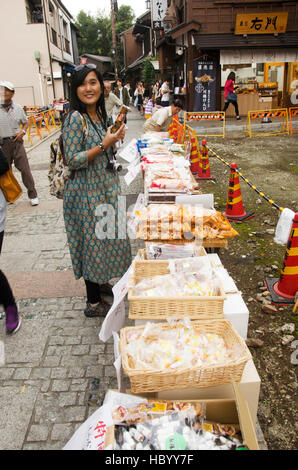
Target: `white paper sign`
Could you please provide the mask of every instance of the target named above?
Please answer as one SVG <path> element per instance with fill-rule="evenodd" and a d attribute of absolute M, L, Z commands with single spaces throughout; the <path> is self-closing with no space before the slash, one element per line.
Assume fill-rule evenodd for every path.
<path fill-rule="evenodd" d="M 114 300 L 112 306 L 106 316 L 99 333 L 99 339 L 104 342 L 105 342 L 112 336 L 113 332 L 118 331 L 123 327 L 125 320 L 125 308 L 124 299 L 128 291 L 129 283 L 128 281 L 133 269 L 132 264 L 130 267 L 121 279 L 117 282 L 113 288 Z M 137 255 L 133 260 L 139 260 L 141 256 Z"/>
<path fill-rule="evenodd" d="M 136 234 L 137 229 L 138 225 L 138 213 L 145 205 L 145 195 L 141 193 L 138 197 L 132 212 L 128 219 L 127 226 L 133 234 Z"/>
<path fill-rule="evenodd" d="M 137 144 L 137 140 L 135 138 L 133 139 L 132 139 L 126 147 L 119 152 L 119 156 L 123 159 L 130 163 L 131 162 L 136 159 L 136 158 L 138 154 Z"/>
<path fill-rule="evenodd" d="M 63 450 L 104 450 L 104 444 L 106 431 L 108 426 L 112 426 L 113 422 L 110 405 L 104 405 L 97 410 L 80 426 L 72 437 L 65 446 Z"/>
<path fill-rule="evenodd" d="M 128 187 L 131 183 L 136 177 L 139 172 L 140 172 L 141 168 L 141 164 L 139 164 L 135 166 L 131 166 L 130 169 L 124 177 L 126 183 Z"/>

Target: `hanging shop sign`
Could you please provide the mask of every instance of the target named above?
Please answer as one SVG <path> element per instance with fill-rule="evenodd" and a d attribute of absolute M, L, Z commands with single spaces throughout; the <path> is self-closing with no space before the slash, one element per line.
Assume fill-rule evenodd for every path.
<path fill-rule="evenodd" d="M 203 111 L 201 112 L 216 111 L 216 65 L 215 61 L 211 60 L 207 61 L 203 60 L 195 60 L 194 63 L 194 111 Z"/>
<path fill-rule="evenodd" d="M 167 7 L 167 0 L 152 0 L 151 3 L 152 24 L 152 26 L 154 30 L 163 29 L 163 21 L 166 13 Z"/>
<path fill-rule="evenodd" d="M 267 13 L 236 14 L 235 34 L 239 35 L 256 34 L 264 34 L 285 33 L 286 31 L 288 16 L 288 12 L 271 12 Z"/>

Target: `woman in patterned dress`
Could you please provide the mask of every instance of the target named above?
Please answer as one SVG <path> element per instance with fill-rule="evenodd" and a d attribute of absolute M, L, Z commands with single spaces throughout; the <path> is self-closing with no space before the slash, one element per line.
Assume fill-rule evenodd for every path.
<path fill-rule="evenodd" d="M 102 78 L 94 64 L 76 66 L 71 79 L 71 89 L 70 112 L 63 126 L 63 141 L 65 154 L 68 166 L 72 172 L 72 177 L 67 181 L 64 195 L 63 208 L 65 225 L 73 268 L 76 279 L 83 277 L 86 285 L 87 301 L 85 315 L 89 317 L 104 316 L 111 306 L 102 299 L 102 294 L 112 294 L 111 287 L 108 282 L 111 278 L 120 277 L 129 269 L 131 261 L 130 243 L 126 236 L 119 236 L 117 226 L 124 223 L 125 213 L 118 215 L 118 197 L 120 193 L 119 177 L 116 171 L 112 171 L 107 168 L 112 148 L 117 141 L 123 140 L 125 132 L 123 124 L 116 133 L 112 134 L 110 128 L 106 129 L 106 123 L 107 119 L 104 102 L 104 86 Z"/>

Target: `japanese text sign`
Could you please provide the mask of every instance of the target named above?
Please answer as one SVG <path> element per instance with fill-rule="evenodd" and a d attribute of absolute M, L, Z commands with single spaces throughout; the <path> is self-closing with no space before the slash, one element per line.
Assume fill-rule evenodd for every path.
<path fill-rule="evenodd" d="M 163 27 L 163 21 L 166 13 L 167 7 L 167 0 L 152 0 L 151 2 L 152 16 L 152 25 L 153 29 L 162 29 Z"/>
<path fill-rule="evenodd" d="M 264 34 L 285 33 L 286 31 L 288 16 L 288 12 L 271 12 L 267 13 L 238 14 L 237 14 L 236 18 L 235 29 L 235 34 L 247 35 L 248 34 Z"/>

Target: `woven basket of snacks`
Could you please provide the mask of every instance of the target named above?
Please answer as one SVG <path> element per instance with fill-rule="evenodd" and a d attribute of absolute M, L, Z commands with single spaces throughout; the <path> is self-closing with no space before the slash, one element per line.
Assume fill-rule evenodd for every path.
<path fill-rule="evenodd" d="M 238 235 L 238 233 L 231 225 L 227 218 L 221 213 L 213 209 L 206 209 L 194 206 L 188 207 L 175 204 L 151 204 L 141 210 L 138 216 L 139 219 L 138 224 L 137 238 L 147 241 L 157 241 L 161 243 L 184 244 L 190 243 L 194 241 L 204 247 L 227 247 L 228 239 Z"/>
<path fill-rule="evenodd" d="M 160 391 L 178 388 L 198 388 L 216 386 L 229 383 L 233 380 L 237 382 L 241 380 L 242 374 L 247 361 L 251 359 L 251 354 L 244 341 L 233 327 L 229 321 L 223 320 L 192 321 L 189 326 L 182 322 L 171 325 L 167 323 L 159 323 L 123 328 L 120 332 L 120 349 L 123 371 L 129 377 L 132 393 L 139 393 Z"/>
<path fill-rule="evenodd" d="M 132 266 L 133 266 L 134 280 L 136 282 L 138 282 L 144 278 L 157 276 L 159 275 L 170 274 L 169 264 L 169 260 L 147 259 L 145 249 L 139 249 L 138 254 L 141 259 L 133 261 Z M 196 247 L 196 256 L 207 256 L 206 250 L 202 247 Z"/>
<path fill-rule="evenodd" d="M 134 261 L 132 273 L 129 279 L 128 299 L 129 303 L 129 318 L 136 320 L 161 320 L 170 317 L 182 318 L 186 316 L 195 319 L 223 318 L 224 301 L 226 297 L 222 283 L 211 265 L 209 256 L 196 256 L 191 258 L 162 260 Z"/>

